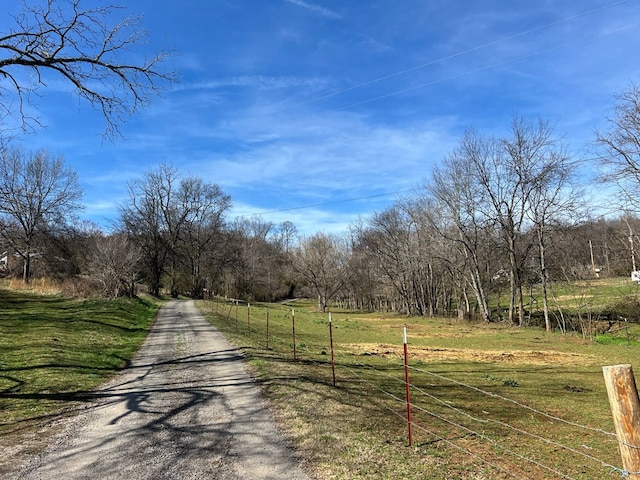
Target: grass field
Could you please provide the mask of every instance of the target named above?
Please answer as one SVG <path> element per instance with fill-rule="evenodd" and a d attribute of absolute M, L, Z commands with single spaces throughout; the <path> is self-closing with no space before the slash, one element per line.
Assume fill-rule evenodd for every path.
<path fill-rule="evenodd" d="M 332 319 L 337 385 L 333 386 L 328 315 L 317 313 L 312 302 L 297 302 L 287 305 L 241 305 L 237 311 L 234 305 L 209 301 L 198 304 L 212 322 L 245 352 L 279 419 L 306 460 L 320 478 L 431 478 L 435 479 L 562 478 L 588 479 L 621 478 L 621 462 L 602 374 L 602 366 L 629 362 L 640 373 L 640 324 L 626 324 L 614 334 L 586 338 L 582 335 L 547 333 L 540 329 L 464 323 L 458 321 L 333 311 Z M 413 447 L 408 448 L 403 360 L 403 327 L 407 326 L 413 422 Z M 292 309 L 295 313 L 295 361 Z M 269 334 L 267 346 L 267 310 L 269 318 Z"/>
<path fill-rule="evenodd" d="M 640 323 L 620 322 L 611 334 L 600 335 L 598 319 L 613 304 L 623 304 L 633 313 L 638 287 L 623 280 L 591 282 L 580 289 L 570 285 L 556 299 L 567 314 L 589 310 L 594 326 L 589 335 L 548 333 L 538 328 L 517 328 L 499 324 L 483 325 L 449 320 L 333 311 L 332 321 L 337 385 L 333 385 L 328 315 L 316 313 L 313 302 L 238 306 L 215 301 L 200 301 L 200 309 L 245 353 L 280 422 L 318 478 L 427 478 L 438 479 L 567 478 L 584 479 L 621 478 L 621 462 L 602 375 L 602 365 L 629 363 L 640 372 Z M 158 306 L 145 300 L 69 300 L 56 295 L 0 290 L 0 448 L 7 453 L 0 461 L 0 478 L 15 451 L 10 443 L 41 438 L 40 425 L 89 399 L 91 391 L 124 366 L 143 340 Z M 403 361 L 403 326 L 407 327 L 413 413 L 413 447 L 408 447 Z M 295 309 L 295 360 L 291 308 Z"/>
<path fill-rule="evenodd" d="M 88 393 L 127 364 L 144 339 L 157 309 L 156 303 L 138 299 L 100 300 L 71 300 L 58 296 L 0 289 L 0 410 L 2 414 L 0 421 L 0 434 L 5 439 L 14 432 L 19 432 L 86 399 Z"/>

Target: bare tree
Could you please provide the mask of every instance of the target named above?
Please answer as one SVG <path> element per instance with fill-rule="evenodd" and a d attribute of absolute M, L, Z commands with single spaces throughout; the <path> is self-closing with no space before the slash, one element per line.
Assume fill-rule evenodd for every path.
<path fill-rule="evenodd" d="M 31 261 L 34 255 L 44 253 L 33 250 L 38 236 L 48 230 L 52 230 L 72 220 L 81 207 L 79 203 L 82 193 L 76 172 L 67 167 L 62 157 L 55 157 L 45 150 L 29 153 L 18 147 L 13 147 L 0 150 L 0 234 L 11 246 L 23 261 L 23 279 L 26 284 L 29 280 L 31 271 Z"/>
<path fill-rule="evenodd" d="M 394 290 L 401 305 L 399 309 L 407 315 L 414 314 L 424 315 L 427 310 L 424 292 L 425 282 L 428 282 L 425 253 L 420 244 L 419 226 L 417 222 L 415 213 L 410 202 L 398 202 L 389 209 L 374 214 L 370 222 L 370 228 L 362 239 L 369 255 L 374 262 L 386 284 Z"/>
<path fill-rule="evenodd" d="M 636 211 L 640 211 L 640 87 L 632 83 L 628 90 L 618 95 L 613 117 L 608 118 L 609 130 L 596 132 L 596 142 L 599 148 L 599 155 L 603 169 L 602 176 L 605 181 L 615 183 L 618 187 L 623 206 L 630 206 Z"/>
<path fill-rule="evenodd" d="M 204 182 L 200 177 L 189 177 L 182 180 L 180 187 L 180 195 L 184 210 L 188 212 L 185 217 L 184 229 L 180 234 L 181 240 L 176 253 L 185 259 L 189 273 L 191 295 L 200 297 L 205 286 L 205 276 L 203 270 L 206 255 L 212 255 L 212 250 L 218 240 L 220 240 L 223 226 L 224 215 L 231 205 L 231 198 L 222 192 L 221 188 L 217 185 Z"/>
<path fill-rule="evenodd" d="M 222 220 L 222 216 L 231 203 L 229 197 L 223 193 L 217 185 L 206 183 L 196 177 L 183 177 L 174 166 L 163 164 L 156 169 L 146 172 L 143 177 L 129 183 L 129 202 L 120 206 L 120 217 L 123 229 L 137 245 L 141 248 L 151 291 L 154 295 L 159 295 L 163 276 L 166 272 L 169 277 L 171 295 L 178 295 L 178 278 L 187 277 L 197 284 L 201 280 L 200 269 L 204 250 L 210 243 Z M 185 263 L 189 264 L 188 271 L 182 269 Z M 197 288 L 192 282 L 191 289 Z"/>
<path fill-rule="evenodd" d="M 556 145 L 556 141 L 550 141 L 535 159 L 530 171 L 531 175 L 527 214 L 532 224 L 536 239 L 538 271 L 543 301 L 543 312 L 546 330 L 551 332 L 551 325 L 548 288 L 549 282 L 549 273 L 547 253 L 551 237 L 559 230 L 576 224 L 583 215 L 584 196 L 580 188 L 576 186 L 573 178 L 578 164 L 566 152 L 563 145 Z"/>
<path fill-rule="evenodd" d="M 128 186 L 129 192 L 129 202 L 120 206 L 120 218 L 122 229 L 127 232 L 130 238 L 142 251 L 144 268 L 151 293 L 157 297 L 160 293 L 162 276 L 164 272 L 168 253 L 164 237 L 165 233 L 165 228 L 163 223 L 162 202 L 159 196 L 162 192 L 162 184 L 156 180 L 157 175 L 152 172 L 147 172 L 144 178 L 131 181 Z"/>
<path fill-rule="evenodd" d="M 449 264 L 452 270 L 462 274 L 474 292 L 480 315 L 485 322 L 492 320 L 488 304 L 488 279 L 486 261 L 489 239 L 492 230 L 493 218 L 489 216 L 486 207 L 486 192 L 480 187 L 475 165 L 481 158 L 486 158 L 492 154 L 492 147 L 476 135 L 475 132 L 469 131 L 464 136 L 458 148 L 443 160 L 442 165 L 434 167 L 432 178 L 425 183 L 425 189 L 435 202 L 430 214 L 432 224 L 442 237 L 454 247 L 459 255 L 448 255 Z"/>
<path fill-rule="evenodd" d="M 96 236 L 89 266 L 89 270 L 93 277 L 100 282 L 104 296 L 116 298 L 124 295 L 132 297 L 135 295 L 135 284 L 138 279 L 140 262 L 142 258 L 141 251 L 126 235 L 117 233 L 109 236 Z"/>
<path fill-rule="evenodd" d="M 509 259 L 509 277 L 510 291 L 509 320 L 512 324 L 517 310 L 519 326 L 524 323 L 523 287 L 526 264 L 534 244 L 526 234 L 527 227 L 531 226 L 529 212 L 534 208 L 537 212 L 536 218 L 540 224 L 541 216 L 549 217 L 548 213 L 560 200 L 558 196 L 546 196 L 549 189 L 558 188 L 554 174 L 560 173 L 560 167 L 568 165 L 565 154 L 556 148 L 557 141 L 553 136 L 553 132 L 548 123 L 541 120 L 533 122 L 514 115 L 512 122 L 510 136 L 497 140 L 497 149 L 494 157 L 478 165 L 482 185 L 488 196 L 492 213 L 495 217 L 503 244 Z M 543 208 L 542 201 L 546 207 L 546 212 Z M 542 255 L 545 250 L 538 250 Z M 559 160 L 565 164 L 558 165 Z"/>
<path fill-rule="evenodd" d="M 296 253 L 294 263 L 295 270 L 303 282 L 312 288 L 317 295 L 318 301 L 318 311 L 326 312 L 328 301 L 343 287 L 345 280 L 345 266 L 347 259 L 346 247 L 336 236 L 323 233 L 318 233 L 310 237 L 302 240 Z"/>
<path fill-rule="evenodd" d="M 138 17 L 126 17 L 117 21 L 119 7 L 113 5 L 88 7 L 85 0 L 35 0 L 25 3 L 21 13 L 13 18 L 14 25 L 8 32 L 0 33 L 0 79 L 4 80 L 0 85 L 0 117 L 13 117 L 23 130 L 29 130 L 39 123 L 38 119 L 31 116 L 27 108 L 31 103 L 32 95 L 36 94 L 53 79 L 62 79 L 75 89 L 77 95 L 101 112 L 106 122 L 105 135 L 110 138 L 119 135 L 119 125 L 133 113 L 149 102 L 151 97 L 165 82 L 174 80 L 172 74 L 159 71 L 159 65 L 168 55 L 162 52 L 148 59 L 129 53 L 146 39 Z"/>

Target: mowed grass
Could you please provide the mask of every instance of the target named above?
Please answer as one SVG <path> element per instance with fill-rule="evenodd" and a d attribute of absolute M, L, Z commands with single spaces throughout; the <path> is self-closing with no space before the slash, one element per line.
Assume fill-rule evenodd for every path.
<path fill-rule="evenodd" d="M 158 306 L 152 302 L 139 299 L 98 300 L 73 300 L 54 295 L 42 295 L 29 292 L 0 289 L 0 412 L 0 434 L 5 436 L 61 412 L 87 398 L 87 394 L 127 364 L 146 336 Z"/>
<path fill-rule="evenodd" d="M 312 302 L 295 302 L 288 305 L 258 304 L 236 306 L 218 301 L 203 301 L 198 304 L 213 324 L 244 351 L 276 415 L 317 478 L 347 479 L 356 478 L 420 478 L 439 479 L 566 478 L 587 479 L 620 478 L 622 467 L 602 373 L 602 366 L 629 363 L 640 373 L 640 325 L 633 323 L 601 343 L 572 334 L 547 333 L 540 329 L 466 323 L 448 319 L 407 318 L 402 316 L 334 311 L 332 315 L 336 381 L 333 387 L 328 315 L 317 313 Z M 408 447 L 403 359 L 403 327 L 407 326 L 413 424 L 413 447 Z M 294 351 L 292 308 L 295 314 L 295 360 Z M 267 340 L 267 311 L 269 319 L 269 335 Z"/>

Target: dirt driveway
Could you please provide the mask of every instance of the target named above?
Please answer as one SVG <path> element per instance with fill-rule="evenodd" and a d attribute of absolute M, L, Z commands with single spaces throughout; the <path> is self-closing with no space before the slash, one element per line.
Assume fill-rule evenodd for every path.
<path fill-rule="evenodd" d="M 79 416 L 69 421 L 64 435 L 47 452 L 31 461 L 17 478 L 24 479 L 210 479 L 273 479 L 302 480 L 307 478 L 275 426 L 261 399 L 259 391 L 243 367 L 242 358 L 202 316 L 192 301 L 172 301 L 160 310 L 156 324 L 131 366 L 97 393 L 95 403 Z"/>

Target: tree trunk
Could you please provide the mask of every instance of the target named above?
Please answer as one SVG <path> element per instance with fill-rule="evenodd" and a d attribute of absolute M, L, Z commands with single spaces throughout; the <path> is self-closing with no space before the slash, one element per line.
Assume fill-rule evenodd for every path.
<path fill-rule="evenodd" d="M 23 268 L 23 280 L 24 284 L 29 284 L 30 280 L 31 272 L 31 253 L 30 248 L 27 248 L 23 258 L 24 259 Z"/>
<path fill-rule="evenodd" d="M 548 297 L 547 286 L 548 279 L 547 276 L 545 252 L 545 248 L 544 241 L 540 232 L 539 231 L 538 240 L 538 244 L 540 268 L 540 272 L 542 288 L 543 304 L 543 309 L 545 324 L 546 331 L 549 332 L 551 331 L 551 325 L 550 321 Z"/>

